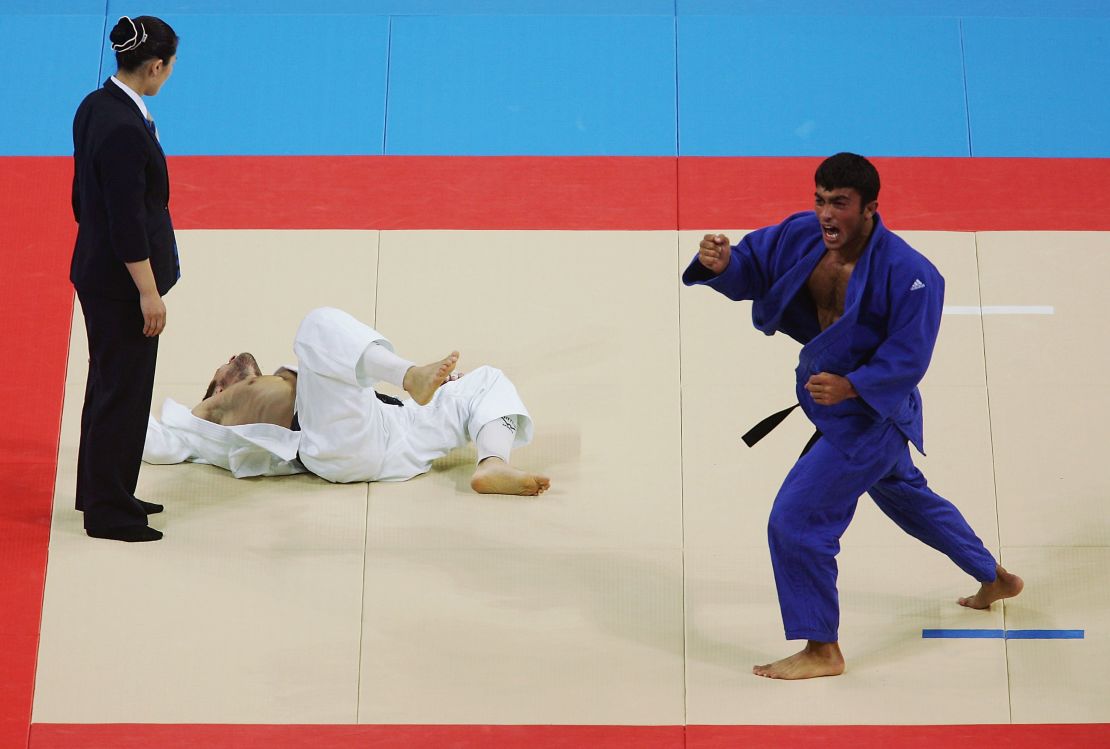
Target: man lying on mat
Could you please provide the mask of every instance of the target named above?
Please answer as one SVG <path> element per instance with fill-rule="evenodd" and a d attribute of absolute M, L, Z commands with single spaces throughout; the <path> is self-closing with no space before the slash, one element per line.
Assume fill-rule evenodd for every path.
<path fill-rule="evenodd" d="M 549 489 L 550 479 L 509 465 L 510 449 L 530 442 L 534 425 L 514 386 L 500 370 L 484 365 L 461 377 L 454 374 L 459 352 L 421 367 L 397 356 L 387 338 L 338 309 L 322 308 L 310 312 L 301 324 L 293 344 L 299 367 L 283 367 L 273 375 L 263 375 L 253 355 L 241 352 L 217 369 L 203 400 L 191 410 L 167 398 L 160 421 L 150 417 L 144 461 L 161 464 L 189 461 L 218 465 L 238 477 L 284 475 L 308 471 L 332 482 L 403 481 L 428 471 L 433 461 L 473 439 L 477 449 L 477 466 L 470 485 L 478 493 L 537 495 Z M 373 385 L 383 381 L 402 388 L 413 398 L 409 404 L 374 392 Z"/>

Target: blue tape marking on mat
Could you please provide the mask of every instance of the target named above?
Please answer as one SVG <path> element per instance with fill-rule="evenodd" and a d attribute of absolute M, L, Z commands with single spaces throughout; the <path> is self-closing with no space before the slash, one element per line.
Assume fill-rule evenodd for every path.
<path fill-rule="evenodd" d="M 922 629 L 922 637 L 926 639 L 1004 639 L 1004 630 L 996 629 Z"/>
<path fill-rule="evenodd" d="M 975 156 L 1010 157 L 1069 157 L 1110 158 L 1110 57 L 1110 19 L 965 19 L 964 24 L 968 104 Z"/>
<path fill-rule="evenodd" d="M 1006 639 L 1085 639 L 1085 630 L 1054 630 L 1034 629 L 1032 630 L 1008 630 L 1006 634 Z"/>
<path fill-rule="evenodd" d="M 169 155 L 381 155 L 384 133 L 388 16 L 268 15 L 248 16 L 162 15 L 181 38 L 174 73 L 159 94 L 146 100 L 158 125 L 163 146 Z M 105 43 L 104 78 L 116 69 L 111 51 Z M 112 0 L 112 8 L 123 7 L 118 0 Z"/>
<path fill-rule="evenodd" d="M 955 19 L 842 17 L 834 18 L 703 16 L 680 16 L 678 22 L 679 107 L 680 153 L 686 156 L 823 156 L 846 150 L 873 156 L 940 156 L 965 157 L 970 154 L 960 49 L 959 22 Z M 859 43 L 830 45 L 830 39 L 852 39 Z"/>
<path fill-rule="evenodd" d="M 1085 639 L 1085 630 L 1043 629 L 1018 630 L 984 629 L 922 629 L 922 635 L 924 639 L 1067 639 Z"/>
<path fill-rule="evenodd" d="M 0 79 L 0 99 L 6 102 L 0 121 L 0 156 L 71 156 L 73 152 L 72 131 L 73 116 L 83 98 L 98 87 L 97 74 L 98 56 L 103 30 L 102 6 L 99 15 L 0 15 L 0 67 L 5 73 Z"/>
<path fill-rule="evenodd" d="M 676 154 L 674 18 L 643 16 L 398 16 L 392 20 L 387 154 L 414 155 L 615 155 L 650 156 Z"/>

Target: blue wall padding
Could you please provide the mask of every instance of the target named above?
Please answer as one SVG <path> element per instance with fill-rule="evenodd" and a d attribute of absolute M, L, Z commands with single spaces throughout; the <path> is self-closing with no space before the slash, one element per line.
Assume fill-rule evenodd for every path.
<path fill-rule="evenodd" d="M 147 102 L 160 128 L 162 142 L 167 152 L 178 155 L 361 155 L 382 153 L 385 122 L 385 94 L 389 18 L 384 16 L 276 15 L 269 16 L 167 15 L 163 16 L 181 38 L 175 72 L 160 94 Z M 110 48 L 105 44 L 105 71 L 114 71 L 115 65 Z"/>
<path fill-rule="evenodd" d="M 464 16 L 442 17 L 409 16 L 393 18 L 388 113 L 387 152 L 391 154 L 527 155 L 674 155 L 676 148 L 673 17 Z"/>
<path fill-rule="evenodd" d="M 834 4 L 826 0 L 700 0 L 675 0 L 677 14 L 724 15 L 775 15 L 881 17 L 903 16 L 934 17 L 1110 17 L 1110 4 L 1103 0 L 856 0 Z"/>
<path fill-rule="evenodd" d="M 683 16 L 678 19 L 680 143 L 681 155 L 818 156 L 848 149 L 873 156 L 969 156 L 969 152 L 958 21 L 953 19 Z"/>
<path fill-rule="evenodd" d="M 103 34 L 103 13 L 96 15 L 0 15 L 0 72 L 0 98 L 4 103 L 0 126 L 0 154 L 27 156 L 58 156 L 73 154 L 72 129 L 73 115 L 81 100 L 98 86 L 98 52 Z"/>
<path fill-rule="evenodd" d="M 968 96 L 973 154 L 979 156 L 1110 157 L 1110 19 L 965 19 L 964 28 Z"/>

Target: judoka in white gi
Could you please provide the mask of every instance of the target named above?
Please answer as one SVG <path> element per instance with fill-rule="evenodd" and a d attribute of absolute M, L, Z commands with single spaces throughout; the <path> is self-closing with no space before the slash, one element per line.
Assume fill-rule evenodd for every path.
<path fill-rule="evenodd" d="M 190 461 L 218 465 L 238 477 L 286 475 L 308 471 L 331 482 L 404 481 L 429 470 L 433 461 L 472 440 L 476 445 L 478 462 L 470 485 L 478 493 L 537 495 L 549 489 L 550 479 L 509 465 L 511 448 L 531 442 L 533 423 L 513 384 L 500 370 L 484 365 L 460 377 L 454 372 L 459 356 L 457 351 L 438 361 L 420 367 L 396 355 L 389 340 L 343 311 L 325 307 L 308 313 L 296 334 L 294 346 L 298 367 L 282 367 L 273 375 L 263 375 L 252 354 L 239 353 L 217 369 L 204 399 L 193 410 L 167 398 L 160 419 L 149 418 L 144 461 L 161 464 Z M 377 394 L 372 387 L 382 381 L 404 389 L 414 400 L 405 403 Z"/>
<path fill-rule="evenodd" d="M 705 285 L 735 300 L 753 300 L 752 321 L 764 334 L 785 333 L 803 344 L 796 373 L 797 403 L 819 430 L 783 483 L 770 514 L 768 537 L 786 638 L 809 640 L 801 653 L 752 669 L 760 677 L 795 679 L 841 674 L 845 665 L 838 643 L 839 614 L 836 554 L 860 496 L 867 491 L 878 507 L 906 532 L 943 553 L 982 585 L 976 594 L 959 600 L 962 606 L 983 609 L 1022 590 L 1022 579 L 1000 567 L 954 505 L 931 490 L 911 459 L 907 442 L 923 452 L 922 404 L 918 386 L 929 365 L 941 321 L 945 281 L 930 262 L 884 226 L 877 212 L 880 175 L 861 155 L 842 153 L 823 161 L 816 174 L 815 210 L 796 214 L 777 225 L 754 231 L 733 247 L 724 235 L 706 235 L 682 279 L 688 285 Z"/>

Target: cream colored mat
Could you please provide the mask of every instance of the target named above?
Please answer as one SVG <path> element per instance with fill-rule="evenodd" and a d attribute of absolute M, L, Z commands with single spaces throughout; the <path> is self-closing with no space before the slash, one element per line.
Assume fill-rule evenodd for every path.
<path fill-rule="evenodd" d="M 37 722 L 481 723 L 632 724 L 729 723 L 956 723 L 1110 721 L 1110 691 L 1090 664 L 1105 661 L 1106 496 L 1099 428 L 1110 399 L 1092 383 L 1107 368 L 1098 282 L 1110 256 L 1103 234 L 906 234 L 947 276 L 948 305 L 1054 305 L 1056 315 L 948 315 L 924 389 L 928 457 L 918 461 L 935 488 L 958 505 L 989 547 L 1029 582 L 1025 596 L 983 614 L 954 604 L 976 586 L 941 556 L 903 534 L 864 497 L 839 559 L 846 676 L 800 684 L 773 683 L 750 675 L 751 666 L 791 653 L 799 644 L 783 642 L 765 535 L 766 518 L 780 482 L 812 431 L 800 413 L 752 450 L 739 437 L 756 420 L 792 402 L 796 343 L 752 330 L 749 306 L 679 284 L 700 232 L 326 232 L 199 231 L 179 233 L 186 278 L 167 300 L 171 319 L 161 347 L 155 408 L 166 395 L 190 404 L 200 398 L 214 369 L 232 354 L 250 349 L 268 371 L 292 360 L 292 337 L 303 313 L 321 304 L 344 308 L 391 337 L 401 355 L 421 363 L 460 349 L 462 371 L 490 363 L 514 380 L 537 425 L 535 443 L 514 453 L 514 464 L 551 476 L 553 489 L 541 498 L 478 497 L 468 487 L 474 452 L 460 449 L 410 483 L 334 486 L 310 476 L 240 481 L 207 466 L 144 467 L 139 494 L 168 508 L 151 523 L 167 533 L 163 542 L 135 546 L 87 539 L 72 505 L 77 432 L 86 358 L 79 310 L 71 350 L 34 713 Z M 924 640 L 922 628 L 1086 628 L 1080 641 Z"/>

